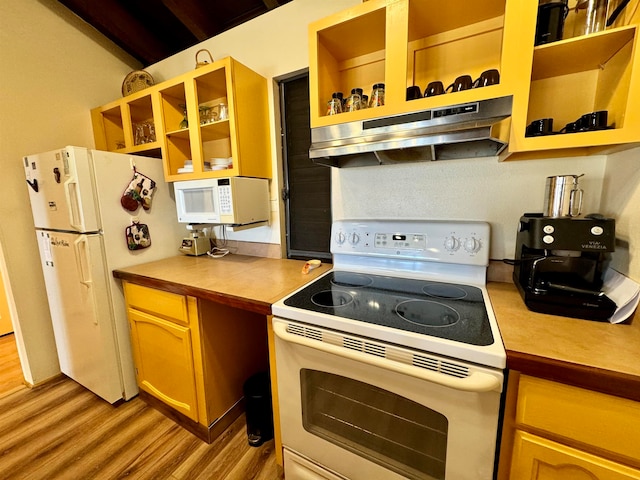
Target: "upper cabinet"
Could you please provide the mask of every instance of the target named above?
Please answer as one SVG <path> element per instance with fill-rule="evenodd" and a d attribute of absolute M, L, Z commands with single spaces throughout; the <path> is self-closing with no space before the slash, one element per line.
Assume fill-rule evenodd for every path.
<path fill-rule="evenodd" d="M 511 140 L 504 157 L 523 158 L 582 155 L 610 153 L 640 143 L 640 56 L 638 24 L 632 24 L 587 35 L 568 38 L 555 42 L 534 47 L 529 74 L 529 89 L 523 89 L 522 94 L 514 97 L 514 103 Z M 527 126 L 535 121 L 548 118 L 553 119 L 553 133 L 548 135 L 526 135 Z M 599 125 L 594 123 L 591 130 L 571 132 L 577 121 L 596 112 L 607 112 L 599 115 Z M 532 20 L 529 30 L 536 24 Z"/>
<path fill-rule="evenodd" d="M 132 153 L 160 157 L 161 139 L 157 132 L 156 121 L 159 116 L 159 109 L 154 95 L 148 90 L 144 90 L 97 108 L 91 111 L 96 149 L 124 153 Z"/>
<path fill-rule="evenodd" d="M 465 3 L 462 9 L 457 3 L 431 0 L 370 0 L 311 24 L 309 28 L 311 118 L 312 128 L 468 103 L 503 96 L 513 96 L 513 110 L 508 148 L 502 153 L 501 159 L 535 158 L 605 153 L 632 146 L 640 140 L 640 51 L 638 47 L 638 12 L 622 26 L 534 47 L 539 0 L 483 0 Z M 385 101 L 383 106 L 330 114 L 329 102 L 335 92 L 342 92 L 345 99 L 358 87 L 369 97 L 375 84 L 384 84 Z M 561 129 L 587 114 L 607 110 L 606 128 L 574 133 L 560 133 Z M 455 83 L 479 79 L 483 72 L 497 70 L 500 82 L 456 91 Z M 553 118 L 552 134 L 541 136 L 526 136 L 527 128 L 534 120 Z M 432 82 L 441 82 L 447 93 L 424 97 L 425 91 Z M 418 86 L 421 96 L 415 99 L 407 99 L 407 87 Z"/>
<path fill-rule="evenodd" d="M 214 177 L 241 176 L 271 178 L 271 163 L 266 79 L 230 57 L 227 57 L 92 111 L 96 147 L 105 150 L 162 157 L 166 181 L 188 180 Z"/>
<path fill-rule="evenodd" d="M 522 62 L 517 49 L 505 38 L 517 38 L 520 20 L 517 3 L 508 6 L 506 0 L 489 0 L 467 3 L 462 10 L 455 2 L 438 2 L 430 0 L 372 0 L 311 24 L 309 32 L 310 66 L 311 126 L 318 127 L 369 118 L 373 118 L 504 96 L 512 94 L 522 76 L 522 70 L 512 66 Z M 371 96 L 374 84 L 385 85 L 385 105 L 328 116 L 327 103 L 335 92 L 342 92 L 346 98 L 354 88 L 362 88 L 365 95 Z M 497 70 L 500 83 L 453 92 L 453 87 L 445 94 L 424 97 L 427 86 L 433 82 L 441 82 L 444 90 L 459 77 L 469 76 L 473 82 L 488 70 Z M 419 87 L 421 97 L 407 100 L 407 87 Z"/>

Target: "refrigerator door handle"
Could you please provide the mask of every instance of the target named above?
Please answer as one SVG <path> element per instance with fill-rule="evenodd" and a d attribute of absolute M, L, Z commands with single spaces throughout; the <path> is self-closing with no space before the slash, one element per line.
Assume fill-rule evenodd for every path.
<path fill-rule="evenodd" d="M 71 176 L 64 184 L 64 189 L 69 217 L 70 226 L 79 231 L 83 230 L 82 226 L 79 220 L 80 216 L 80 212 L 77 191 L 77 181 Z"/>
<path fill-rule="evenodd" d="M 87 255 L 88 247 L 87 235 L 81 235 L 78 239 L 74 241 L 74 247 L 76 266 L 80 279 L 80 283 L 86 287 L 91 295 L 92 301 L 94 305 L 94 311 L 96 311 L 94 292 L 92 288 L 93 284 L 90 273 L 90 262 Z M 97 316 L 93 315 L 93 324 L 98 325 Z"/>

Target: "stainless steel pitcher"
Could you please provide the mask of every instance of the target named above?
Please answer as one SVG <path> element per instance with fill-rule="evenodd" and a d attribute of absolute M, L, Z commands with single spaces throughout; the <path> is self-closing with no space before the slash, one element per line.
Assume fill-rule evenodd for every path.
<path fill-rule="evenodd" d="M 547 177 L 545 191 L 544 216 L 551 217 L 574 217 L 580 215 L 582 207 L 583 192 L 578 185 L 578 179 L 585 174 L 579 175 L 569 175 L 553 176 Z"/>

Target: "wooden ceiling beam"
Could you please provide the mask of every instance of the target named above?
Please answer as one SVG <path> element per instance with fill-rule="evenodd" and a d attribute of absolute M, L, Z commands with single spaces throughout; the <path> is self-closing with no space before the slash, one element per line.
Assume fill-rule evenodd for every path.
<path fill-rule="evenodd" d="M 154 63 L 165 58 L 174 52 L 168 51 L 168 45 L 161 41 L 139 21 L 116 1 L 112 0 L 103 0 L 96 2 L 89 0 L 58 0 L 64 5 L 115 43 L 146 65 Z"/>
<path fill-rule="evenodd" d="M 277 0 L 263 0 L 264 5 L 269 9 L 269 10 L 274 9 L 280 6 L 280 2 Z"/>
<path fill-rule="evenodd" d="M 204 10 L 199 2 L 191 0 L 162 0 L 162 2 L 178 19 L 200 42 L 209 38 L 222 29 L 222 25 L 213 18 Z"/>

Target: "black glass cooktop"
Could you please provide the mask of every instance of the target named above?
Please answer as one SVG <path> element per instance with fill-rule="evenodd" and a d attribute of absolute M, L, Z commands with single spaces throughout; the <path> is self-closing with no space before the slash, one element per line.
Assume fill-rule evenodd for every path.
<path fill-rule="evenodd" d="M 473 286 L 338 271 L 333 271 L 315 281 L 302 290 L 285 300 L 285 305 L 319 313 L 336 316 L 416 333 L 443 338 L 473 345 L 484 346 L 492 344 L 494 340 L 481 290 Z"/>

